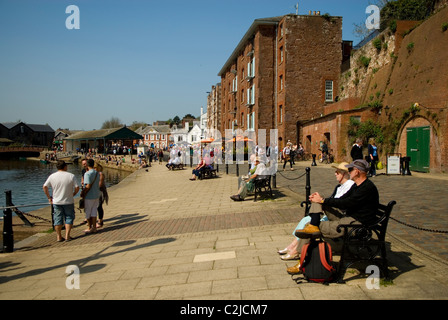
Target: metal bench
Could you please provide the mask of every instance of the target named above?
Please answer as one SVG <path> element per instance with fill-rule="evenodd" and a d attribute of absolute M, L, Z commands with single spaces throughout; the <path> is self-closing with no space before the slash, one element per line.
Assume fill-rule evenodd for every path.
<path fill-rule="evenodd" d="M 212 178 L 217 177 L 216 172 L 217 174 L 217 170 L 215 168 L 207 166 L 205 166 L 201 171 L 199 176 L 199 180 L 203 180 L 205 178 Z"/>
<path fill-rule="evenodd" d="M 254 183 L 254 201 L 257 201 L 257 197 L 261 194 L 268 194 L 272 199 L 273 195 L 271 185 L 271 175 L 262 175 L 264 176 L 259 176 L 255 178 Z"/>
<path fill-rule="evenodd" d="M 385 239 L 389 218 L 396 201 L 392 201 L 385 205 L 380 204 L 376 217 L 377 221 L 370 225 L 365 225 L 358 223 L 339 225 L 337 229 L 338 232 L 344 231 L 341 257 L 339 262 L 337 278 L 339 283 L 344 283 L 343 278 L 348 267 L 357 262 L 368 262 L 379 266 L 385 279 L 389 279 L 388 265 L 386 253 L 386 243 Z"/>

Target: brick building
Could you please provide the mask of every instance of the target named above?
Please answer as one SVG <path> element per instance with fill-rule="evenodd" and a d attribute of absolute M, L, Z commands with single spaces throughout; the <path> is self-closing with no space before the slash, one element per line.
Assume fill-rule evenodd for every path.
<path fill-rule="evenodd" d="M 387 155 L 393 153 L 410 157 L 410 171 L 431 172 L 448 172 L 448 92 L 447 88 L 448 78 L 448 31 L 445 27 L 448 15 L 448 3 L 444 0 L 443 5 L 424 21 L 396 21 L 396 32 L 387 29 L 365 43 L 352 52 L 349 68 L 341 74 L 335 91 L 339 98 L 336 103 L 325 106 L 322 116 L 302 123 L 301 130 L 305 146 L 310 153 L 318 153 L 320 141 L 329 140 L 329 146 L 333 151 L 336 161 L 351 161 L 350 150 L 355 137 L 349 134 L 350 119 L 356 119 L 361 123 L 380 130 L 361 134 L 365 145 L 371 137 L 376 137 L 380 160 L 387 164 Z M 363 155 L 368 155 L 366 146 Z"/>
<path fill-rule="evenodd" d="M 240 129 L 258 134 L 258 129 L 266 129 L 269 141 L 269 129 L 278 129 L 278 143 L 280 148 L 284 146 L 287 140 L 300 141 L 300 129 L 301 122 L 320 116 L 325 105 L 335 102 L 335 94 L 340 74 L 342 58 L 342 18 L 325 15 L 290 15 L 255 20 L 241 40 L 218 74 L 221 78 L 222 95 L 221 102 L 221 132 L 224 137 L 226 129 Z"/>
<path fill-rule="evenodd" d="M 210 133 L 210 138 L 216 138 L 215 133 L 217 131 L 221 131 L 221 83 L 217 83 L 219 84 L 214 85 L 209 93 L 207 97 L 207 128 Z"/>
<path fill-rule="evenodd" d="M 150 148 L 159 149 L 163 149 L 168 147 L 171 143 L 171 130 L 169 125 L 155 125 L 151 126 L 147 126 L 144 128 L 140 128 L 135 131 L 139 134 L 144 138 L 140 141 L 140 144 L 144 144 Z"/>

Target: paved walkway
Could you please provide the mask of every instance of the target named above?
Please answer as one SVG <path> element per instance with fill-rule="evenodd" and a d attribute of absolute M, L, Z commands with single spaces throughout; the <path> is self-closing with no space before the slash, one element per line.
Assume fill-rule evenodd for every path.
<path fill-rule="evenodd" d="M 237 179 L 232 167 L 227 176 L 222 166 L 218 178 L 201 181 L 188 181 L 192 170 L 169 171 L 163 166 L 155 165 L 147 171 L 139 170 L 109 190 L 110 202 L 106 208 L 105 225 L 99 233 L 87 236 L 83 235 L 82 216 L 78 214 L 73 232 L 74 240 L 66 243 L 55 243 L 55 234 L 40 234 L 16 244 L 16 252 L 0 254 L 0 299 L 139 299 L 238 300 L 385 299 L 448 299 L 448 274 L 446 234 L 435 234 L 412 229 L 391 221 L 388 239 L 390 246 L 389 259 L 393 284 L 383 285 L 377 290 L 367 288 L 365 275 L 351 268 L 345 276 L 346 284 L 331 284 L 327 286 L 309 283 L 296 283 L 285 271 L 286 267 L 294 265 L 295 261 L 283 262 L 275 251 L 286 246 L 292 239 L 291 232 L 305 210 L 298 205 L 305 199 L 304 177 L 297 179 L 304 171 L 306 163 L 297 163 L 295 171 L 285 171 L 278 174 L 275 200 L 233 202 L 229 197 L 237 190 Z M 447 186 L 447 180 L 416 176 L 380 176 L 373 178 L 380 191 L 382 202 L 398 200 L 393 215 L 410 223 L 427 227 L 448 230 L 447 220 L 442 214 L 447 205 L 443 193 Z M 329 193 L 335 185 L 333 171 L 329 166 L 312 167 L 312 191 L 323 189 Z M 67 285 L 71 266 L 79 268 L 79 289 L 68 290 Z"/>

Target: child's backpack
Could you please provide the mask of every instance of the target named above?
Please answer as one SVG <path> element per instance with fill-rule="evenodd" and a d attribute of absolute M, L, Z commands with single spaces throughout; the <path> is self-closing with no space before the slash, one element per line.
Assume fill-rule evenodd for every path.
<path fill-rule="evenodd" d="M 304 245 L 301 253 L 300 268 L 306 280 L 311 282 L 328 283 L 335 279 L 334 278 L 336 273 L 335 267 L 333 266 L 331 245 L 323 240 L 311 240 L 308 244 Z"/>

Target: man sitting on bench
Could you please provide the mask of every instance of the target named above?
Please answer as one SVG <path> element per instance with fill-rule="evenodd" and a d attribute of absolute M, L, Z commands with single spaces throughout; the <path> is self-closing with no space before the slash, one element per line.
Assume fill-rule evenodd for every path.
<path fill-rule="evenodd" d="M 255 159 L 256 169 L 253 175 L 251 175 L 249 179 L 246 181 L 241 181 L 241 186 L 240 184 L 238 192 L 236 195 L 232 195 L 230 198 L 235 201 L 244 201 L 244 200 L 247 195 L 247 193 L 253 191 L 255 186 L 255 179 L 259 176 L 265 175 L 267 174 L 267 170 L 265 164 L 260 162 L 261 158 L 257 156 Z"/>
<path fill-rule="evenodd" d="M 174 167 L 179 166 L 181 164 L 181 160 L 179 156 L 177 156 L 173 159 L 169 159 L 169 161 L 167 165 L 165 166 L 170 170 L 174 170 Z"/>
<path fill-rule="evenodd" d="M 367 177 L 369 170 L 369 164 L 364 160 L 355 160 L 350 164 L 345 166 L 348 168 L 351 180 L 355 182 L 354 190 L 348 197 L 342 198 L 324 198 L 317 192 L 312 194 L 309 199 L 312 204 L 309 211 L 311 219 L 310 224 L 303 229 L 296 231 L 296 236 L 302 239 L 318 237 L 322 235 L 328 238 L 336 238 L 342 236 L 342 233 L 337 232 L 337 226 L 340 224 L 349 224 L 355 221 L 368 225 L 375 222 L 379 204 L 379 194 L 375 185 Z M 329 215 L 330 221 L 326 221 L 320 222 L 320 214 L 324 211 L 326 206 L 342 209 L 346 210 L 346 216 L 339 218 L 336 217 L 332 219 Z"/>

